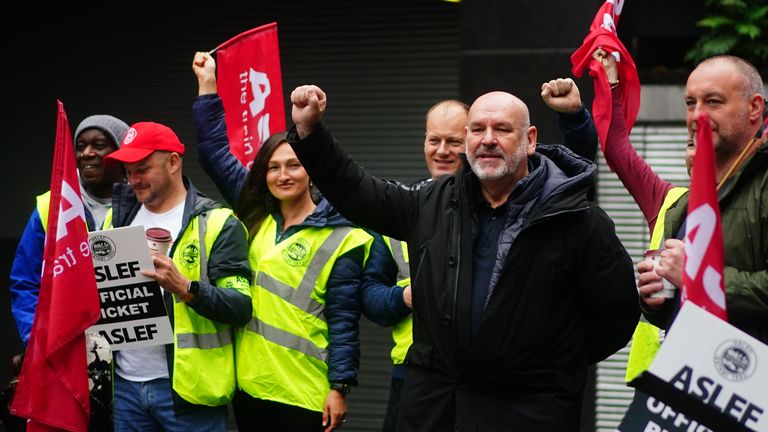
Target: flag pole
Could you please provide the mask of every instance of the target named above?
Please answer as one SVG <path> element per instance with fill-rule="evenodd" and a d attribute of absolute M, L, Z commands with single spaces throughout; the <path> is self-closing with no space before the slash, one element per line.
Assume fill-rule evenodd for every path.
<path fill-rule="evenodd" d="M 747 153 L 749 153 L 751 148 L 757 143 L 763 144 L 768 136 L 768 129 L 766 129 L 762 135 L 753 137 L 747 145 L 742 150 L 738 157 L 730 167 L 723 178 L 720 182 L 717 187 L 718 192 L 726 182 L 741 163 L 745 157 Z M 764 127 L 768 126 L 768 120 L 767 118 Z"/>
<path fill-rule="evenodd" d="M 232 44 L 239 39 L 265 30 L 277 26 L 277 22 L 274 22 L 249 30 L 234 37 L 220 44 L 213 49 L 207 52 L 210 56 L 211 55 L 216 52 L 220 49 Z"/>

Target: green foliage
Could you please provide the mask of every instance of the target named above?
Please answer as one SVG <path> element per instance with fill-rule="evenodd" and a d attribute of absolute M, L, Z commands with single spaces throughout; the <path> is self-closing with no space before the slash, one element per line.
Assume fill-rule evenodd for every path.
<path fill-rule="evenodd" d="M 759 68 L 768 67 L 768 3 L 764 0 L 705 0 L 705 17 L 697 22 L 697 26 L 707 31 L 697 40 L 694 46 L 686 55 L 685 60 L 696 63 L 708 57 L 720 54 L 732 54 L 746 59 Z"/>

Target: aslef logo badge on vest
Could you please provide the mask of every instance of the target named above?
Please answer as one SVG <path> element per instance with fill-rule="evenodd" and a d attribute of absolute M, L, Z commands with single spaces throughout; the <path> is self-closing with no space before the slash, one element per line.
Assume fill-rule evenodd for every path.
<path fill-rule="evenodd" d="M 108 237 L 101 235 L 95 235 L 89 241 L 93 258 L 99 261 L 108 261 L 115 255 L 116 251 L 115 243 Z"/>
<path fill-rule="evenodd" d="M 197 264 L 199 260 L 199 240 L 190 240 L 192 241 L 185 242 L 181 245 L 182 255 L 181 264 L 186 268 L 190 270 L 194 268 Z"/>
<path fill-rule="evenodd" d="M 235 281 L 231 279 L 227 280 L 224 285 L 227 288 L 235 288 L 239 286 L 247 286 L 250 284 L 248 279 L 244 277 L 240 276 L 236 276 Z M 236 280 L 237 284 L 235 282 Z"/>
<path fill-rule="evenodd" d="M 715 352 L 714 361 L 715 368 L 723 377 L 732 381 L 742 381 L 747 379 L 753 374 L 756 369 L 757 358 L 756 353 L 752 347 L 744 341 L 736 339 L 730 339 L 719 345 Z"/>
<path fill-rule="evenodd" d="M 295 267 L 305 266 L 309 261 L 311 254 L 311 243 L 300 237 L 298 237 L 285 247 L 282 252 L 282 257 L 285 263 Z"/>

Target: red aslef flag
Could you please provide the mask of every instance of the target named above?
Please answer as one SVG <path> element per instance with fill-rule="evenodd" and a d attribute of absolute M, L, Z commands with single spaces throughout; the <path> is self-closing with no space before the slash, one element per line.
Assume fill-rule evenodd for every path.
<path fill-rule="evenodd" d="M 572 73 L 579 78 L 586 68 L 594 81 L 595 97 L 593 101 L 592 112 L 598 132 L 601 148 L 605 150 L 605 144 L 611 120 L 612 102 L 612 95 L 607 76 L 601 63 L 591 56 L 599 47 L 615 57 L 617 61 L 618 77 L 628 131 L 632 129 L 640 108 L 640 82 L 634 61 L 618 37 L 616 29 L 625 0 L 606 0 L 596 14 L 589 31 L 581 46 L 571 55 Z"/>
<path fill-rule="evenodd" d="M 63 104 L 59 100 L 55 149 L 52 173 L 50 206 L 45 243 L 43 270 L 34 323 L 11 409 L 14 414 L 29 419 L 27 427 L 28 432 L 62 430 L 84 432 L 88 429 L 90 407 L 85 340 L 84 332 L 99 319 L 100 310 L 96 284 L 88 240 L 84 209 L 80 194 L 80 188 L 75 163 L 75 156 L 70 130 Z"/>
<path fill-rule="evenodd" d="M 723 273 L 723 242 L 721 219 L 716 188 L 715 162 L 712 132 L 708 116 L 704 113 L 697 118 L 696 151 L 689 195 L 688 214 L 686 222 L 685 249 L 685 261 L 683 279 L 682 301 L 690 301 L 723 320 L 727 320 Z"/>
<path fill-rule="evenodd" d="M 272 23 L 250 30 L 236 36 L 217 47 L 218 92 L 222 100 L 231 152 L 249 169 L 260 146 L 271 134 L 284 131 L 286 128 L 279 49 L 276 23 Z"/>

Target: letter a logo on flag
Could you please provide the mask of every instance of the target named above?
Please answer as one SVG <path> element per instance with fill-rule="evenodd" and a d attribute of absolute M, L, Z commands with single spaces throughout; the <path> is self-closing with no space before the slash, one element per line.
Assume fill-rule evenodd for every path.
<path fill-rule="evenodd" d="M 93 265 L 88 244 L 87 228 L 76 168 L 74 150 L 69 125 L 62 103 L 58 102 L 57 132 L 52 172 L 50 208 L 45 243 L 43 269 L 34 323 L 11 409 L 15 415 L 28 419 L 27 432 L 68 430 L 66 431 L 84 432 L 88 430 L 90 406 L 85 337 L 84 332 L 99 319 L 100 309 Z"/>
<path fill-rule="evenodd" d="M 286 127 L 279 50 L 276 23 L 271 23 L 248 31 L 236 36 L 217 47 L 218 90 L 225 112 L 225 119 L 231 152 L 249 169 L 260 145 L 273 133 L 285 131 Z"/>
<path fill-rule="evenodd" d="M 702 113 L 697 120 L 696 151 L 690 189 L 685 240 L 685 261 L 683 277 L 682 301 L 689 300 L 721 319 L 727 320 L 723 273 L 723 242 L 721 219 L 716 188 L 714 150 L 711 126 L 707 115 Z"/>

